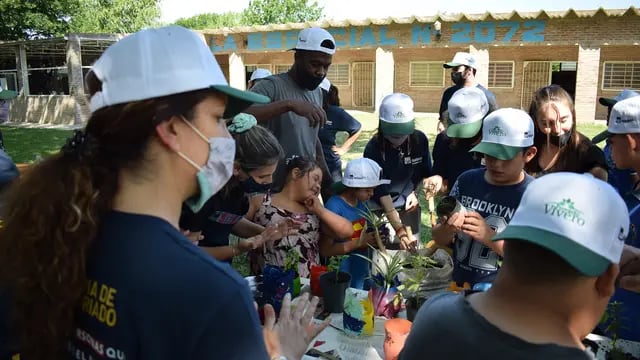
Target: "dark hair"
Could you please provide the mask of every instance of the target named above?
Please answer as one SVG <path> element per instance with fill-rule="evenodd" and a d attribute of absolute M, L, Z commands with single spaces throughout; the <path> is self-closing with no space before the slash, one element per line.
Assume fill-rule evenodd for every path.
<path fill-rule="evenodd" d="M 68 141 L 62 151 L 38 163 L 18 180 L 9 197 L 3 226 L 0 232 L 0 283 L 12 300 L 12 333 L 19 338 L 22 357 L 26 359 L 58 359 L 66 349 L 64 345 L 73 328 L 74 316 L 88 283 L 86 272 L 89 249 L 105 214 L 112 209 L 113 200 L 118 188 L 118 175 L 121 169 L 127 169 L 142 177 L 149 161 L 144 157 L 149 143 L 155 135 L 155 126 L 173 116 L 181 115 L 190 121 L 195 106 L 211 94 L 214 90 L 201 90 L 181 94 L 105 107 L 94 112 L 88 122 L 84 133 L 78 133 Z M 91 95 L 101 90 L 101 83 L 92 71 L 87 74 L 87 87 Z"/>
<path fill-rule="evenodd" d="M 505 240 L 504 245 L 504 258 L 502 272 L 506 271 L 521 283 L 535 285 L 564 283 L 575 280 L 582 276 L 578 271 L 557 254 L 545 248 L 527 241 L 519 240 Z"/>
<path fill-rule="evenodd" d="M 472 148 L 476 142 L 482 138 L 482 127 L 475 136 L 468 138 L 450 138 L 450 142 L 449 147 L 451 149 L 457 150 L 459 149 L 468 151 Z"/>
<path fill-rule="evenodd" d="M 327 102 L 329 105 L 340 106 L 341 106 L 339 96 L 339 91 L 337 87 L 333 85 L 331 85 L 327 95 Z"/>
<path fill-rule="evenodd" d="M 317 168 L 320 168 L 316 161 L 312 159 L 304 157 L 298 156 L 291 156 L 285 160 L 284 172 L 282 173 L 278 182 L 278 188 L 281 189 L 290 181 L 293 180 L 293 172 L 296 168 L 300 172 L 297 178 L 301 178 Z"/>
<path fill-rule="evenodd" d="M 541 88 L 536 91 L 532 99 L 529 109 L 529 114 L 534 122 L 534 144 L 538 149 L 542 149 L 547 142 L 548 135 L 542 132 L 539 128 L 537 119 L 544 106 L 552 102 L 564 102 L 570 109 L 572 117 L 572 122 L 570 138 L 566 145 L 562 146 L 556 162 L 549 171 L 567 171 L 580 172 L 575 168 L 580 164 L 579 155 L 580 137 L 576 127 L 576 116 L 574 104 L 572 98 L 563 88 L 558 85 L 550 85 Z M 534 158 L 525 166 L 526 171 L 531 174 L 535 174 L 544 170 L 540 168 L 538 161 L 541 152 L 538 152 Z"/>

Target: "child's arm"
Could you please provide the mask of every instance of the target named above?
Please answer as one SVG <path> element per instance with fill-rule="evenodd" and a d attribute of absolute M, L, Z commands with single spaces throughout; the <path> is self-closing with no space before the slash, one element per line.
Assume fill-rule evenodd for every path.
<path fill-rule="evenodd" d="M 257 235 L 263 232 L 265 229 L 264 227 L 253 222 L 248 220 L 248 219 L 243 217 L 233 226 L 231 232 L 236 235 L 242 238 L 249 238 Z"/>
<path fill-rule="evenodd" d="M 363 245 L 363 241 L 362 236 L 360 241 L 354 241 L 336 242 L 333 237 L 321 231 L 320 238 L 320 255 L 326 257 L 347 254 L 357 249 Z M 363 239 L 366 240 L 366 237 Z"/>
<path fill-rule="evenodd" d="M 322 205 L 317 197 L 311 197 L 305 201 L 305 205 L 309 211 L 316 215 L 320 218 L 321 230 L 329 235 L 339 239 L 349 239 L 353 233 L 353 226 L 351 222 L 343 217 L 327 209 Z"/>
<path fill-rule="evenodd" d="M 462 226 L 462 231 L 491 249 L 499 255 L 503 257 L 503 241 L 492 242 L 492 237 L 497 233 L 490 227 L 489 227 L 483 217 L 478 213 L 474 211 L 466 212 L 464 223 Z"/>

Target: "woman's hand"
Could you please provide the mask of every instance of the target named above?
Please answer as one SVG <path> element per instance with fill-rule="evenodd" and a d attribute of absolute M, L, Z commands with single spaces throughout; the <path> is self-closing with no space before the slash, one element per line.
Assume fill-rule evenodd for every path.
<path fill-rule="evenodd" d="M 285 219 L 268 225 L 262 233 L 249 239 L 242 241 L 240 241 L 239 246 L 243 251 L 249 251 L 260 247 L 265 244 L 278 240 L 291 235 L 295 235 L 302 225 L 301 222 L 291 219 Z"/>
<path fill-rule="evenodd" d="M 271 358 L 283 355 L 292 360 L 296 360 L 302 358 L 312 340 L 329 325 L 330 319 L 325 320 L 324 322 L 318 325 L 313 323 L 313 316 L 316 310 L 319 299 L 314 296 L 310 301 L 308 293 L 304 293 L 299 299 L 293 310 L 291 303 L 291 294 L 286 294 L 283 300 L 280 316 L 276 324 L 276 318 L 274 309 L 269 305 L 265 305 L 265 324 L 263 328 L 263 334 L 268 351 Z"/>
<path fill-rule="evenodd" d="M 414 210 L 418 207 L 419 203 L 417 196 L 415 192 L 411 192 L 408 196 L 405 202 L 405 211 L 410 212 Z"/>

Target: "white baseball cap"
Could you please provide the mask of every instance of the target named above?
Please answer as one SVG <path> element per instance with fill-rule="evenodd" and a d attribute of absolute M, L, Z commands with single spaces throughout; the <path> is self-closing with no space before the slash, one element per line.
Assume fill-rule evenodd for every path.
<path fill-rule="evenodd" d="M 489 108 L 488 101 L 484 92 L 476 87 L 463 87 L 454 93 L 448 103 L 448 126 L 446 132 L 447 136 L 453 138 L 471 138 L 478 134 L 482 125 L 482 120 L 488 112 Z"/>
<path fill-rule="evenodd" d="M 530 242 L 552 251 L 584 275 L 594 277 L 603 274 L 611 263 L 619 263 L 625 241 L 629 233 L 629 216 L 626 205 L 615 189 L 611 185 L 588 174 L 558 172 L 545 175 L 533 181 L 527 186 L 520 203 L 506 229 L 495 236 L 492 240 L 521 240 Z"/>
<path fill-rule="evenodd" d="M 623 134 L 640 133 L 640 96 L 635 96 L 617 102 L 613 107 L 610 114 L 608 128 L 604 131 L 594 137 L 593 142 L 598 143 L 616 134 Z"/>
<path fill-rule="evenodd" d="M 329 80 L 325 77 L 319 85 L 320 88 L 328 92 L 330 88 L 331 84 Z"/>
<path fill-rule="evenodd" d="M 317 27 L 312 27 L 301 30 L 298 36 L 298 40 L 294 50 L 318 51 L 327 54 L 332 55 L 335 53 L 336 49 L 335 41 L 333 37 L 327 30 Z"/>
<path fill-rule="evenodd" d="M 173 25 L 161 28 L 141 30 L 122 39 L 107 48 L 93 66 L 92 71 L 102 83 L 102 88 L 90 98 L 90 108 L 92 112 L 108 106 L 210 88 L 225 94 L 228 98 L 224 116 L 230 118 L 254 103 L 270 103 L 270 98 L 254 93 L 240 90 L 230 87 L 211 51 L 206 44 L 195 32 L 179 26 Z"/>
<path fill-rule="evenodd" d="M 457 67 L 461 65 L 464 65 L 472 68 L 477 69 L 477 61 L 474 55 L 466 52 L 457 52 L 451 62 L 443 64 L 443 67 L 448 69 L 449 68 Z"/>
<path fill-rule="evenodd" d="M 408 95 L 401 93 L 394 93 L 384 97 L 381 103 L 379 111 L 379 126 L 383 133 L 387 135 L 409 135 L 413 133 L 415 129 L 415 123 L 414 104 L 412 99 Z"/>
<path fill-rule="evenodd" d="M 533 146 L 534 142 L 534 124 L 532 118 L 523 110 L 512 108 L 504 108 L 494 111 L 483 120 L 482 138 L 481 142 L 469 151 L 482 153 L 501 160 L 508 160 L 512 159 L 525 148 Z"/>
<path fill-rule="evenodd" d="M 376 187 L 383 184 L 389 184 L 390 180 L 381 179 L 382 173 L 381 167 L 374 161 L 368 158 L 363 157 L 349 161 L 345 168 L 342 183 L 344 186 L 352 188 L 367 188 Z"/>
<path fill-rule="evenodd" d="M 625 89 L 613 98 L 608 98 L 600 97 L 598 102 L 602 105 L 609 107 L 613 106 L 613 105 L 619 101 L 623 100 L 640 95 L 640 93 L 637 92 L 629 89 Z"/>
<path fill-rule="evenodd" d="M 260 68 L 257 68 L 257 69 L 253 71 L 250 77 L 250 81 L 251 81 L 262 79 L 270 76 L 273 74 L 268 70 Z"/>

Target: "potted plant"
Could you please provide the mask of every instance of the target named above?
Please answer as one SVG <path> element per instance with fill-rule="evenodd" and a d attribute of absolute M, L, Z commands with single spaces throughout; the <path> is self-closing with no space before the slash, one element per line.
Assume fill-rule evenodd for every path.
<path fill-rule="evenodd" d="M 368 232 L 373 231 L 376 240 L 376 244 L 378 248 L 382 253 L 386 254 L 386 248 L 382 239 L 388 222 L 383 216 L 379 216 L 374 213 L 369 207 L 365 205 L 365 211 L 360 210 L 361 215 L 365 218 L 367 222 L 367 226 L 366 231 Z"/>
<path fill-rule="evenodd" d="M 375 315 L 390 318 L 396 317 L 402 306 L 402 295 L 398 289 L 399 284 L 398 275 L 403 271 L 405 263 L 403 252 L 395 252 L 392 256 L 380 250 L 370 246 L 379 261 L 375 261 L 368 257 L 359 254 L 355 254 L 371 263 L 375 274 L 371 276 L 371 285 L 370 289 Z"/>
<path fill-rule="evenodd" d="M 597 359 L 608 360 L 636 360 L 640 359 L 640 343 L 619 338 L 618 334 L 619 330 L 623 328 L 623 318 L 621 315 L 621 308 L 622 302 L 614 302 L 609 303 L 601 321 L 602 324 L 606 324 L 605 332 L 612 335 L 610 339 L 606 337 L 593 334 L 588 335 L 583 342 L 595 353 Z"/>
<path fill-rule="evenodd" d="M 351 280 L 351 274 L 339 271 L 343 260 L 349 255 L 341 255 L 339 256 L 332 256 L 329 260 L 328 271 L 320 276 L 320 286 L 322 290 L 324 303 L 324 310 L 333 313 L 339 313 L 343 312 L 343 309 L 346 289 L 349 287 Z"/>
<path fill-rule="evenodd" d="M 402 285 L 399 288 L 406 300 L 407 318 L 412 321 L 421 305 L 433 294 L 446 289 L 449 286 L 452 269 L 452 261 L 446 252 L 440 249 L 431 255 L 427 255 L 431 249 L 419 249 L 417 253 L 408 254 L 406 258 L 403 272 L 399 275 L 399 279 Z"/>

